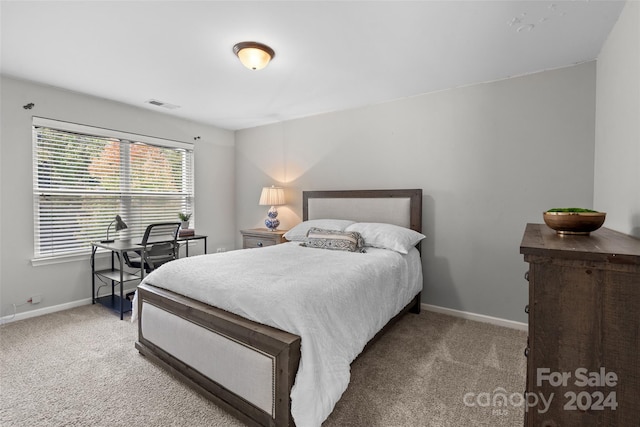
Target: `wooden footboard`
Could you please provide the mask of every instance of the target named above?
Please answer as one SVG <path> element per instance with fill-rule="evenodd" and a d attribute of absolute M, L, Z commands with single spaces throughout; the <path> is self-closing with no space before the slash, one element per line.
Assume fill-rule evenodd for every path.
<path fill-rule="evenodd" d="M 201 393 L 250 425 L 271 426 L 294 426 L 290 413 L 290 395 L 300 359 L 300 337 L 280 330 L 250 321 L 241 317 L 166 290 L 143 284 L 138 287 L 138 340 L 135 346 L 141 353 L 158 363 Z M 208 339 L 198 339 L 202 336 L 208 336 L 232 350 L 236 356 L 230 361 L 218 358 L 208 349 L 206 360 L 184 362 L 191 356 L 192 351 L 184 348 L 192 345 L 197 349 L 206 348 Z M 163 335 L 180 334 L 185 340 L 190 335 L 194 336 L 187 345 L 173 344 L 162 345 Z M 175 317 L 170 324 L 181 324 L 180 329 L 172 332 L 169 327 L 161 326 L 165 317 Z M 249 383 L 254 375 L 258 378 L 270 378 L 271 385 Z M 265 402 L 265 396 L 255 396 L 254 388 L 264 388 L 272 402 Z M 224 377 L 227 372 L 244 373 L 248 378 L 238 378 L 235 373 L 231 379 Z M 209 367 L 215 368 L 213 372 L 205 372 Z M 231 363 L 235 366 L 224 366 Z M 167 342 L 176 339 L 172 337 Z M 242 366 L 243 360 L 247 366 Z"/>
<path fill-rule="evenodd" d="M 300 360 L 300 337 L 278 329 L 256 323 L 236 315 L 166 290 L 143 284 L 138 287 L 138 340 L 135 345 L 141 353 L 160 365 L 202 394 L 249 425 L 264 426 L 295 426 L 291 413 L 290 395 Z M 165 348 L 157 341 L 162 341 L 162 336 L 149 339 L 146 335 L 150 329 L 160 329 L 162 335 L 169 335 L 169 341 L 174 341 L 169 328 L 158 323 L 157 313 L 164 313 L 160 316 L 178 317 L 178 322 L 186 322 L 198 331 L 209 334 L 195 346 L 205 345 L 214 336 L 218 341 L 224 340 L 272 362 L 256 375 L 271 374 L 269 407 L 258 404 L 252 398 L 233 390 L 234 385 L 194 367 L 194 363 L 186 363 L 183 356 L 176 354 L 181 348 Z M 367 344 L 365 351 L 392 325 L 407 312 L 420 313 L 420 297 L 420 293 Z M 260 363 L 253 363 L 243 366 L 234 358 L 234 366 L 218 366 L 223 372 L 253 372 Z M 216 360 L 213 349 L 205 353 L 211 355 L 204 361 L 208 365 L 219 365 L 225 362 Z M 183 328 L 176 331 L 188 338 L 188 333 Z M 175 327 L 176 319 L 171 319 L 171 325 Z M 251 390 L 254 385 L 246 384 Z"/>

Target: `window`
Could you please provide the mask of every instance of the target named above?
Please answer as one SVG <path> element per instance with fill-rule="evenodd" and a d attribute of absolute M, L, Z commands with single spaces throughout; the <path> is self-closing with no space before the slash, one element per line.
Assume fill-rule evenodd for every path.
<path fill-rule="evenodd" d="M 55 257 L 90 252 L 90 242 L 106 238 L 107 227 L 119 214 L 129 228 L 115 234 L 115 227 L 111 226 L 111 236 L 118 238 L 141 238 L 147 225 L 152 222 L 179 221 L 178 212 L 193 212 L 194 204 L 193 177 L 193 144 L 178 142 L 34 117 L 33 121 L 34 195 L 35 236 L 34 241 L 35 258 Z"/>

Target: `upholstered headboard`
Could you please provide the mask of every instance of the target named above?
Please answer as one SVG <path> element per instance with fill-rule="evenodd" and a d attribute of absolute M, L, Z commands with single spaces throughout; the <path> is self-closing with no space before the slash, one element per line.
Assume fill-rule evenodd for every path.
<path fill-rule="evenodd" d="M 359 222 L 385 222 L 409 228 L 422 233 L 422 189 L 401 189 L 399 190 L 350 190 L 328 191 L 303 191 L 303 220 L 316 219 L 347 219 Z"/>

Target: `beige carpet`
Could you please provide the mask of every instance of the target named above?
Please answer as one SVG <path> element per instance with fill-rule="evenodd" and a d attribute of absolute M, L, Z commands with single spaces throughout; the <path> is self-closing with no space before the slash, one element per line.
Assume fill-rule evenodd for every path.
<path fill-rule="evenodd" d="M 0 326 L 0 426 L 242 426 L 242 424 L 140 355 L 134 347 L 137 328 L 127 320 L 123 321 L 103 307 L 92 305 Z M 522 426 L 523 408 L 515 404 L 507 407 L 479 406 L 477 397 L 481 392 L 486 397 L 500 387 L 509 395 L 524 391 L 525 359 L 523 355 L 526 333 L 423 311 L 420 315 L 408 314 L 353 364 L 351 384 L 323 426 L 385 426 Z"/>

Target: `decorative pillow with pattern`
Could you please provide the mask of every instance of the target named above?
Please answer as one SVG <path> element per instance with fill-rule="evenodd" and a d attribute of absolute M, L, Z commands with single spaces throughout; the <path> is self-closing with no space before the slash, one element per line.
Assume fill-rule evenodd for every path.
<path fill-rule="evenodd" d="M 325 249 L 355 252 L 365 252 L 364 247 L 364 241 L 359 233 L 354 231 L 350 232 L 324 229 L 312 227 L 309 230 L 307 234 L 307 239 L 305 243 L 301 243 L 302 246 Z"/>

